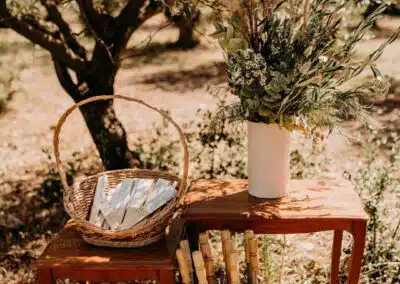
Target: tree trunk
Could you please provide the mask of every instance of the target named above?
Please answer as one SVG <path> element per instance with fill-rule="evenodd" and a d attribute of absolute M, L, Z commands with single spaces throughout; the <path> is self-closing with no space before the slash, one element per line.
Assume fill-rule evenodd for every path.
<path fill-rule="evenodd" d="M 179 37 L 176 43 L 177 47 L 188 48 L 192 48 L 196 46 L 200 42 L 196 38 L 194 32 L 195 27 L 199 24 L 200 18 L 200 11 L 197 9 L 193 9 L 189 19 L 189 15 L 172 15 L 171 10 L 167 8 L 165 10 L 165 16 L 171 20 L 179 29 Z"/>
<path fill-rule="evenodd" d="M 177 46 L 185 48 L 191 48 L 195 47 L 198 43 L 198 39 L 195 39 L 194 32 L 195 23 L 191 21 L 185 17 L 181 16 L 179 17 L 182 18 L 177 21 L 177 25 L 179 26 L 179 37 L 177 42 Z"/>
<path fill-rule="evenodd" d="M 128 146 L 126 132 L 122 124 L 118 119 L 114 110 L 113 101 L 99 101 L 90 103 L 81 107 L 80 109 L 93 140 L 96 146 L 103 163 L 106 170 L 111 170 L 142 166 L 139 155 L 135 152 L 130 151 Z M 114 95 L 114 90 L 113 86 L 116 72 L 111 68 L 97 61 L 92 61 L 92 66 L 98 67 L 92 70 L 91 76 L 77 76 L 80 82 L 78 84 L 73 81 L 68 69 L 53 58 L 55 66 L 56 73 L 60 83 L 65 90 L 76 103 L 86 98 L 92 97 L 96 95 Z M 88 88 L 85 92 L 79 89 L 78 85 L 82 85 L 85 81 Z"/>
<path fill-rule="evenodd" d="M 129 150 L 127 142 L 126 132 L 123 126 L 116 116 L 112 101 L 97 101 L 81 107 L 81 111 L 85 120 L 87 126 L 101 158 L 104 166 L 107 170 L 122 169 L 141 165 L 138 159 L 138 155 Z"/>

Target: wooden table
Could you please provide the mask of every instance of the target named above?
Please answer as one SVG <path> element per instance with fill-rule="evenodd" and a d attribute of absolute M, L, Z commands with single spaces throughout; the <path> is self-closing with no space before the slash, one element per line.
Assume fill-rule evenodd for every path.
<path fill-rule="evenodd" d="M 43 253 L 37 261 L 35 265 L 38 271 L 38 283 L 43 284 L 56 283 L 56 279 L 69 279 L 77 281 L 91 281 L 95 282 L 140 280 L 149 279 L 158 281 L 162 284 L 170 284 L 175 283 L 175 278 L 174 271 L 176 268 L 174 258 L 174 253 L 179 243 L 182 231 L 175 225 L 174 234 L 169 234 L 168 237 L 153 245 L 137 249 L 124 249 L 102 248 L 96 247 L 85 243 L 81 237 L 81 233 L 76 230 L 76 226 L 73 222 L 69 222 L 65 227 L 49 244 Z"/>
<path fill-rule="evenodd" d="M 249 195 L 247 189 L 247 182 L 243 180 L 201 180 L 193 183 L 185 201 L 186 207 L 181 218 L 185 221 L 190 234 L 190 239 L 192 250 L 197 248 L 199 232 L 209 230 L 221 230 L 226 229 L 242 232 L 246 230 L 252 230 L 256 233 L 263 234 L 289 234 L 308 233 L 334 230 L 331 270 L 331 283 L 337 283 L 341 251 L 343 231 L 349 231 L 354 237 L 351 266 L 347 283 L 356 284 L 359 280 L 365 242 L 366 230 L 368 216 L 363 209 L 362 203 L 350 184 L 343 180 L 324 180 L 318 181 L 296 180 L 290 181 L 288 196 L 277 200 L 258 199 Z"/>

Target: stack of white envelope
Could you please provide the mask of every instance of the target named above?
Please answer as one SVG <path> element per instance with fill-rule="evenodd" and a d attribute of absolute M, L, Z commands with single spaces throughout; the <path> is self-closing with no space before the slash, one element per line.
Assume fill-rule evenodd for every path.
<path fill-rule="evenodd" d="M 131 228 L 155 211 L 161 207 L 177 195 L 176 187 L 177 183 L 162 179 L 155 180 L 153 179 L 144 179 L 136 178 L 123 180 L 115 189 L 107 192 L 105 190 L 108 186 L 108 177 L 105 175 L 98 179 L 89 221 L 91 223 L 106 230 L 123 230 Z"/>

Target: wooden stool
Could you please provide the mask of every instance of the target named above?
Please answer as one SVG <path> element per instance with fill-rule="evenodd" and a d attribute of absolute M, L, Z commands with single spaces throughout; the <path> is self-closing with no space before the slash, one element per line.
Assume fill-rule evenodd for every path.
<path fill-rule="evenodd" d="M 85 243 L 81 237 L 81 233 L 76 230 L 76 225 L 70 221 L 64 228 L 48 245 L 37 261 L 35 265 L 38 271 L 38 283 L 43 284 L 56 283 L 56 279 L 69 279 L 77 281 L 87 281 L 100 282 L 109 281 L 114 282 L 119 281 L 142 280 L 156 280 L 163 284 L 170 284 L 175 283 L 175 277 L 174 273 L 175 267 L 174 253 L 179 243 L 182 231 L 181 223 L 178 221 L 178 225 L 173 226 L 166 238 L 155 244 L 146 247 L 134 249 L 124 249 L 96 247 Z"/>
<path fill-rule="evenodd" d="M 196 250 L 198 245 L 198 233 L 207 230 L 220 230 L 227 229 L 232 231 L 243 232 L 250 229 L 259 234 L 292 234 L 309 233 L 325 231 L 334 231 L 331 270 L 331 284 L 337 284 L 343 231 L 347 231 L 353 235 L 353 243 L 352 260 L 348 280 L 348 284 L 357 284 L 359 280 L 365 242 L 368 215 L 364 211 L 361 201 L 349 182 L 342 180 L 322 180 L 318 181 L 306 180 L 290 180 L 288 195 L 280 199 L 260 199 L 250 196 L 247 190 L 248 185 L 246 180 L 202 180 L 192 183 L 190 192 L 186 196 L 186 208 L 181 218 L 185 220 L 190 239 L 191 249 Z"/>

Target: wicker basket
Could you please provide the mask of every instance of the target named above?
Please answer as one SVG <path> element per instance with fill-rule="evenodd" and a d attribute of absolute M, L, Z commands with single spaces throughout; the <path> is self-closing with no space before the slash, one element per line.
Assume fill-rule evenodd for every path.
<path fill-rule="evenodd" d="M 178 124 L 166 113 L 140 100 L 134 98 L 117 95 L 103 95 L 90 98 L 82 101 L 70 107 L 60 118 L 56 126 L 53 140 L 56 162 L 64 189 L 64 205 L 66 210 L 71 217 L 77 224 L 79 229 L 82 231 L 84 240 L 93 245 L 109 247 L 124 247 L 129 248 L 145 246 L 158 241 L 164 236 L 166 228 L 185 191 L 187 181 L 189 161 L 187 145 L 185 137 Z M 184 151 L 184 165 L 182 179 L 176 176 L 168 173 L 155 171 L 127 169 L 104 172 L 93 176 L 88 177 L 72 186 L 68 186 L 65 172 L 60 161 L 59 139 L 61 128 L 68 116 L 76 109 L 86 104 L 97 101 L 104 100 L 111 100 L 114 99 L 121 99 L 137 103 L 157 112 L 160 114 L 175 127 L 179 134 Z M 118 231 L 111 231 L 105 230 L 92 224 L 87 221 L 92 205 L 96 186 L 98 178 L 107 173 L 109 183 L 106 191 L 112 190 L 123 180 L 129 178 L 145 178 L 156 179 L 160 178 L 173 181 L 178 181 L 179 187 L 177 196 L 160 209 L 130 229 Z"/>

